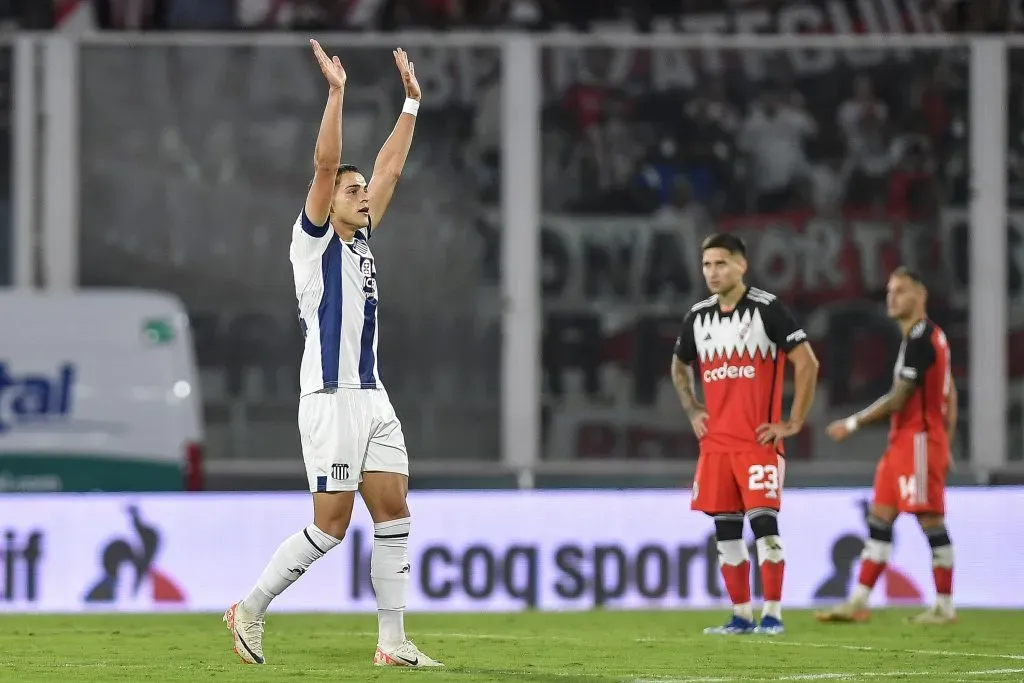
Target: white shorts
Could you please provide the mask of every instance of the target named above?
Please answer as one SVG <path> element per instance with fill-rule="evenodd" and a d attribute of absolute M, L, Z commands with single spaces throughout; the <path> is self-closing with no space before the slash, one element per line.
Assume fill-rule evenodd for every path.
<path fill-rule="evenodd" d="M 299 402 L 298 421 L 304 461 L 311 492 L 356 491 L 362 479 L 362 473 L 368 471 L 392 472 L 408 476 L 408 456 L 400 422 L 384 389 L 357 389 L 340 388 L 326 390 L 301 397 Z"/>

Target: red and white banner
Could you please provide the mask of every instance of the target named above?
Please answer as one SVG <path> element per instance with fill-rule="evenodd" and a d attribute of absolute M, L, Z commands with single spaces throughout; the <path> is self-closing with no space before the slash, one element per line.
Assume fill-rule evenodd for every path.
<path fill-rule="evenodd" d="M 414 520 L 410 551 L 413 573 L 408 605 L 411 611 L 454 611 L 579 610 L 601 605 L 611 608 L 702 608 L 729 604 L 719 578 L 710 519 L 690 511 L 688 491 L 518 492 L 444 492 L 413 493 L 410 502 Z M 246 594 L 281 541 L 310 523 L 308 494 L 0 495 L 0 612 L 151 611 L 218 611 Z M 864 530 L 865 490 L 788 490 L 780 522 L 787 555 L 784 603 L 791 607 L 804 607 L 845 598 L 854 578 Z M 1008 589 L 1024 581 L 1024 548 L 1016 541 L 1024 524 L 1024 488 L 965 488 L 949 490 L 948 525 L 957 550 L 956 599 L 961 606 L 1023 608 L 1024 593 Z M 364 612 L 376 609 L 369 577 L 372 525 L 360 508 L 344 542 L 316 564 L 274 603 L 274 610 Z M 927 602 L 933 595 L 929 546 L 912 517 L 897 521 L 894 557 L 873 598 L 879 605 Z"/>

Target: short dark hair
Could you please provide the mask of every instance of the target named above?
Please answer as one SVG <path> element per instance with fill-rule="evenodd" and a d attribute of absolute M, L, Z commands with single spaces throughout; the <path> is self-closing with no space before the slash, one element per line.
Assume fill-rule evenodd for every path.
<path fill-rule="evenodd" d="M 344 174 L 350 172 L 361 173 L 361 170 L 355 164 L 341 164 L 337 170 L 334 183 L 336 188 Z M 307 186 L 307 191 L 312 187 L 313 181 L 311 178 Z"/>
<path fill-rule="evenodd" d="M 927 286 L 923 277 L 918 271 L 901 265 L 892 272 L 891 277 L 902 277 L 910 280 L 919 286 L 927 290 Z"/>
<path fill-rule="evenodd" d="M 340 181 L 341 177 L 346 173 L 352 172 L 357 173 L 361 173 L 359 167 L 353 164 L 341 164 L 338 169 L 335 181 L 336 185 Z"/>
<path fill-rule="evenodd" d="M 734 235 L 723 233 L 718 233 L 708 236 L 702 243 L 702 251 L 715 248 L 719 248 L 724 249 L 733 255 L 738 254 L 745 257 L 746 253 L 746 248 L 742 239 Z"/>

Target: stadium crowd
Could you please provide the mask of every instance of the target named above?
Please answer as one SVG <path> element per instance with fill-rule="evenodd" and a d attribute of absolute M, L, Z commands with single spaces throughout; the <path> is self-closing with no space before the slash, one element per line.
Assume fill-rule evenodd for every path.
<path fill-rule="evenodd" d="M 635 58 L 628 87 L 615 87 L 601 77 L 550 92 L 545 112 L 546 149 L 558 149 L 559 162 L 547 167 L 559 177 L 571 179 L 573 192 L 550 198 L 548 209 L 601 213 L 650 213 L 672 202 L 695 201 L 713 214 L 813 209 L 825 213 L 845 208 L 884 209 L 889 215 L 932 216 L 941 205 L 966 201 L 966 62 L 959 53 L 919 51 L 899 60 L 884 59 L 874 68 L 857 69 L 838 63 L 827 71 L 810 74 L 795 73 L 784 53 L 768 57 L 769 78 L 757 83 L 744 73 L 739 56 L 728 54 L 725 78 L 708 78 L 691 89 L 660 90 L 644 84 L 651 80 L 649 61 Z M 590 73 L 601 73 L 612 55 L 592 50 Z"/>
<path fill-rule="evenodd" d="M 560 2 L 556 0 L 0 0 L 0 16 L 29 28 L 52 28 L 81 6 L 91 5 L 96 25 L 105 29 L 164 29 L 179 30 L 228 29 L 365 30 L 526 28 L 539 31 L 565 27 L 588 32 L 609 24 L 628 25 L 640 31 L 680 23 L 683 17 L 722 12 L 729 18 L 729 30 L 738 30 L 736 18 L 740 12 L 755 9 L 766 11 L 770 20 L 763 30 L 774 31 L 784 8 L 798 3 L 786 0 L 593 0 L 586 2 Z M 1012 0 L 990 0 L 972 3 L 967 0 L 904 0 L 917 6 L 917 12 L 935 12 L 949 31 L 1002 32 L 1018 28 L 1024 13 Z M 851 11 L 857 12 L 857 0 L 845 0 Z"/>

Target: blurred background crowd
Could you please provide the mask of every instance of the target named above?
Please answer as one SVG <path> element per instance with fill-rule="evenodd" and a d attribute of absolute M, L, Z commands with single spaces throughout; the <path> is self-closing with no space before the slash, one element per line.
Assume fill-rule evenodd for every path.
<path fill-rule="evenodd" d="M 711 230 L 738 231 L 750 242 L 754 282 L 783 296 L 806 324 L 824 367 L 814 423 L 789 449 L 793 460 L 874 460 L 875 444 L 855 453 L 833 450 L 819 427 L 887 391 L 897 342 L 879 308 L 886 270 L 902 262 L 922 270 L 932 286 L 930 313 L 950 334 L 962 406 L 967 406 L 967 207 L 969 196 L 969 49 L 769 50 L 765 51 L 552 45 L 541 50 L 542 232 L 544 457 L 550 460 L 692 460 L 697 453 L 664 372 L 683 309 L 704 294 L 695 246 Z M 298 454 L 293 409 L 301 344 L 287 262 L 287 229 L 308 173 L 312 128 L 323 101 L 316 73 L 298 48 L 146 45 L 124 60 L 124 46 L 100 41 L 81 50 L 82 205 L 80 270 L 82 285 L 143 286 L 172 291 L 186 302 L 196 331 L 210 458 L 285 460 Z M 499 290 L 502 53 L 496 48 L 456 41 L 411 52 L 426 91 L 416 141 L 389 223 L 427 226 L 377 238 L 383 291 L 381 373 L 420 458 L 496 462 L 500 449 L 501 300 Z M 895 0 L 808 2 L 797 0 L 84 0 L 0 0 L 0 18 L 9 25 L 80 32 L 119 30 L 472 31 L 518 28 L 550 32 L 905 33 L 1016 31 L 1024 22 L 1024 3 L 1015 1 Z M 355 85 L 346 100 L 346 155 L 368 166 L 393 122 L 400 90 L 385 49 L 328 45 L 342 55 Z M 1008 171 L 1012 245 L 1024 238 L 1024 119 L 1024 51 L 1011 49 Z M 1010 276 L 1011 460 L 1024 452 L 1024 263 L 1013 262 Z M 0 79 L 9 80 L 9 54 L 0 52 Z M 9 145 L 9 120 L 0 116 L 0 144 Z"/>
<path fill-rule="evenodd" d="M 787 0 L 672 0 L 596 0 L 578 3 L 555 0 L 2 0 L 0 13 L 28 28 L 51 28 L 82 3 L 91 5 L 95 24 L 104 29 L 168 29 L 177 30 L 282 28 L 300 30 L 502 29 L 516 27 L 543 30 L 565 27 L 583 31 L 627 26 L 644 31 L 684 23 L 688 17 L 723 12 L 728 30 L 737 30 L 737 14 L 752 8 L 765 11 L 768 19 L 760 29 L 766 31 L 778 30 L 779 15 L 791 2 Z M 1013 0 L 988 0 L 979 3 L 968 0 L 921 0 L 916 3 L 922 11 L 934 13 L 948 31 L 1003 32 L 1013 29 L 1022 19 L 1021 7 Z M 841 0 L 841 4 L 856 8 L 856 0 Z"/>

